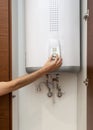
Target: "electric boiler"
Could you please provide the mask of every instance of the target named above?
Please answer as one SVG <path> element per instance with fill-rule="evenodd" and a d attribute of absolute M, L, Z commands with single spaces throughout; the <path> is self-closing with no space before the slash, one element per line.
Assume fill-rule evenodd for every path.
<path fill-rule="evenodd" d="M 80 70 L 80 1 L 78 0 L 26 0 L 25 3 L 25 25 L 26 45 L 26 71 L 29 73 L 37 70 L 42 67 L 47 60 L 51 54 L 54 58 L 56 55 L 57 54 L 61 56 L 63 60 L 63 65 L 56 71 L 61 72 L 61 71 L 68 72 L 79 72 Z"/>

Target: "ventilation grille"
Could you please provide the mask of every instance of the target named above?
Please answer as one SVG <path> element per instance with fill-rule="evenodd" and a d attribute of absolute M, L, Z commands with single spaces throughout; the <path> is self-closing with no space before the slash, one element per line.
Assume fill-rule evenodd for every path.
<path fill-rule="evenodd" d="M 59 30 L 59 25 L 60 20 L 59 17 L 60 19 L 59 15 L 60 17 L 60 13 L 59 2 L 58 4 L 59 0 L 49 0 L 49 31 L 52 32 L 58 32 Z"/>

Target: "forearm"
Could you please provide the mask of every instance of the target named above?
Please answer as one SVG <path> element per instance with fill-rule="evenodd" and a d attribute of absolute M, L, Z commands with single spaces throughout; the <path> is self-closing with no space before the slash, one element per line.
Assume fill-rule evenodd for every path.
<path fill-rule="evenodd" d="M 30 74 L 25 75 L 21 77 L 14 80 L 15 84 L 15 89 L 18 89 L 33 82 L 39 78 L 46 74 L 46 70 L 42 68 L 42 69 L 39 70 Z M 11 80 L 11 82 L 12 82 L 12 81 Z"/>
<path fill-rule="evenodd" d="M 41 77 L 47 73 L 55 70 L 60 67 L 62 63 L 62 59 L 57 56 L 55 60 L 54 59 L 53 61 L 51 56 L 46 63 L 42 68 L 37 71 L 32 73 L 33 74 L 28 74 L 24 76 L 18 78 L 14 80 L 6 82 L 0 82 L 0 96 L 8 93 L 18 89 L 27 85 L 30 83 L 31 83 Z"/>
<path fill-rule="evenodd" d="M 46 74 L 47 71 L 46 70 L 42 68 L 42 69 L 39 70 L 33 73 L 29 74 L 26 75 L 18 78 L 14 80 L 6 82 L 1 82 L 0 85 L 0 96 L 1 96 L 8 93 L 18 89 L 25 86 L 25 85 L 29 85 L 27 84 L 31 83 L 41 77 Z"/>

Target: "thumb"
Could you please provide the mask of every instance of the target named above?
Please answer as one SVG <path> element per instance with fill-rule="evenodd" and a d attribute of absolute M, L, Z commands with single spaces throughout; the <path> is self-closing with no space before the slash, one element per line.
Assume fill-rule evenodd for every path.
<path fill-rule="evenodd" d="M 52 59 L 52 55 L 51 55 L 48 60 L 51 61 Z"/>

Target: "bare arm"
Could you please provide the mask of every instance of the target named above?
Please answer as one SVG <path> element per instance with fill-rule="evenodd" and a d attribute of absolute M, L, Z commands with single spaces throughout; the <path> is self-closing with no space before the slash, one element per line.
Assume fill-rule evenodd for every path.
<path fill-rule="evenodd" d="M 30 84 L 31 83 L 44 75 L 51 71 L 53 71 L 60 67 L 62 63 L 62 59 L 58 57 L 54 60 L 51 60 L 51 57 L 42 68 L 37 71 L 30 74 L 25 75 L 14 80 L 6 82 L 0 82 L 0 96 L 1 96 L 8 93 L 18 89 L 25 86 L 26 85 Z"/>

